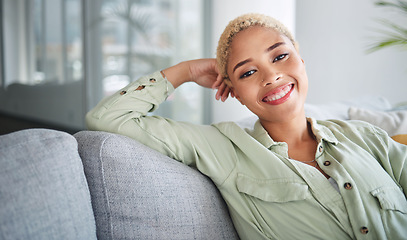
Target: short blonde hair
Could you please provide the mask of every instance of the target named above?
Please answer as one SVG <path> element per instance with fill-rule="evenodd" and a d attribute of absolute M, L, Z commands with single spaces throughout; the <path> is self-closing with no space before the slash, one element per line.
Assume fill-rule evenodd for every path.
<path fill-rule="evenodd" d="M 234 37 L 240 32 L 250 27 L 254 26 L 258 26 L 273 29 L 277 31 L 287 37 L 288 37 L 295 47 L 295 48 L 299 48 L 297 44 L 288 28 L 280 22 L 272 17 L 261 14 L 255 13 L 251 13 L 242 15 L 229 22 L 229 23 L 222 34 L 219 40 L 217 50 L 217 61 L 220 72 L 224 80 L 227 85 L 231 86 L 231 82 L 227 73 L 227 63 L 230 53 L 230 47 Z"/>

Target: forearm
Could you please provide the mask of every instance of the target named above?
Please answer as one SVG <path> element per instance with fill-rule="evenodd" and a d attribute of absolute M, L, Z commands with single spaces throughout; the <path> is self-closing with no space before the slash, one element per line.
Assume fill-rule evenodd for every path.
<path fill-rule="evenodd" d="M 206 88 L 218 89 L 216 96 L 218 100 L 222 97 L 222 101 L 226 100 L 230 92 L 230 90 L 223 81 L 222 77 L 219 73 L 215 59 L 197 59 L 195 60 L 185 61 L 161 71 L 165 76 L 170 83 L 176 88 L 182 84 L 186 82 L 194 82 L 199 85 Z"/>
<path fill-rule="evenodd" d="M 161 72 L 166 79 L 172 84 L 174 88 L 176 88 L 183 84 L 183 83 L 191 81 L 189 62 L 182 62 L 175 65 L 165 69 L 161 71 Z"/>
<path fill-rule="evenodd" d="M 94 130 L 100 130 L 112 132 L 119 132 L 122 125 L 129 121 L 145 116 L 147 112 L 152 111 L 158 107 L 174 89 L 170 82 L 166 81 L 158 71 L 150 75 L 145 76 L 130 84 L 114 94 L 104 99 L 93 109 L 86 115 L 86 122 L 89 129 Z"/>
<path fill-rule="evenodd" d="M 127 121 L 145 116 L 147 112 L 152 111 L 176 88 L 182 84 L 190 81 L 195 82 L 199 85 L 205 87 L 212 87 L 218 78 L 218 72 L 216 66 L 216 61 L 213 59 L 200 59 L 182 62 L 173 66 L 147 76 L 142 77 L 111 96 L 104 99 L 86 116 L 88 127 L 94 130 L 101 130 L 117 132 L 123 124 Z"/>
<path fill-rule="evenodd" d="M 148 111 L 153 111 L 161 102 L 165 100 L 168 94 L 185 82 L 194 82 L 199 85 L 206 88 L 218 88 L 216 96 L 217 100 L 221 97 L 223 102 L 228 96 L 230 90 L 225 84 L 217 68 L 216 59 L 198 59 L 182 62 L 156 73 L 141 78 L 137 81 L 130 84 L 118 92 L 100 102 L 86 117 L 88 128 L 95 130 L 101 130 L 118 132 L 123 124 L 127 121 L 145 116 Z"/>

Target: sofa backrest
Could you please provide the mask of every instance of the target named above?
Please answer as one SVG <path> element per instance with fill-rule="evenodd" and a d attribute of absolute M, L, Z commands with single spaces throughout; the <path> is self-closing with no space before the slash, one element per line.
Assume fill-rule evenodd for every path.
<path fill-rule="evenodd" d="M 78 142 L 80 155 L 82 159 L 90 191 L 97 229 L 97 235 L 99 239 L 221 239 L 239 239 L 233 226 L 226 206 L 220 194 L 212 182 L 198 171 L 165 156 L 128 137 L 102 132 L 83 131 L 74 135 Z"/>

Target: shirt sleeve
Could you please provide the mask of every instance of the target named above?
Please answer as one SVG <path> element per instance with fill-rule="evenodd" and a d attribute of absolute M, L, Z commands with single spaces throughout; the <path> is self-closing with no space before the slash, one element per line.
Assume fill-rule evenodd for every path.
<path fill-rule="evenodd" d="M 174 90 L 172 84 L 163 77 L 159 71 L 150 75 L 142 77 L 114 94 L 104 99 L 93 109 L 86 116 L 86 124 L 89 129 L 116 133 L 130 137 L 172 158 L 192 166 L 196 167 L 202 172 L 210 177 L 216 182 L 220 183 L 227 177 L 234 165 L 234 161 L 227 149 L 232 147 L 230 141 L 213 126 L 205 125 L 199 125 L 171 120 L 157 116 L 147 116 L 147 113 L 155 110 Z"/>

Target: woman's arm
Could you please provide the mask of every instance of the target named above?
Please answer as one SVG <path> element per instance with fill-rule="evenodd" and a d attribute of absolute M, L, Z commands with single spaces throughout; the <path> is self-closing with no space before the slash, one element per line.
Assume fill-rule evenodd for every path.
<path fill-rule="evenodd" d="M 214 89 L 217 88 L 218 90 L 216 96 L 217 100 L 221 99 L 223 102 L 227 99 L 230 92 L 230 88 L 224 83 L 222 77 L 219 73 L 215 59 L 197 59 L 199 60 L 194 60 L 183 62 L 168 68 L 161 71 L 167 79 L 173 86 L 175 88 L 186 82 L 194 82 L 201 86 Z"/>
<path fill-rule="evenodd" d="M 86 121 L 88 128 L 96 130 L 101 130 L 113 132 L 120 132 L 121 126 L 131 119 L 138 119 L 147 115 L 147 113 L 153 111 L 178 87 L 186 82 L 194 82 L 201 86 L 208 88 L 217 88 L 216 99 L 224 101 L 228 98 L 230 91 L 229 87 L 227 87 L 219 73 L 215 59 L 199 59 L 179 63 L 160 72 L 156 72 L 150 75 L 142 77 L 136 81 L 131 83 L 122 89 L 98 103 L 96 107 L 89 112 L 86 117 Z"/>
<path fill-rule="evenodd" d="M 128 136 L 168 156 L 190 165 L 197 166 L 202 172 L 216 175 L 220 181 L 231 168 L 233 163 L 228 163 L 226 149 L 230 143 L 217 129 L 211 126 L 196 125 L 182 122 L 178 122 L 157 116 L 147 116 L 148 112 L 154 111 L 168 96 L 175 88 L 186 82 L 194 82 L 204 87 L 218 88 L 217 97 L 225 101 L 230 91 L 224 84 L 218 73 L 215 59 L 200 59 L 181 63 L 150 75 L 142 77 L 114 94 L 104 99 L 93 109 L 86 116 L 87 127 L 91 130 L 98 130 L 116 133 Z M 199 166 L 204 157 L 216 162 L 218 158 L 223 160 L 221 167 L 216 163 L 213 171 L 211 165 L 206 163 Z"/>

